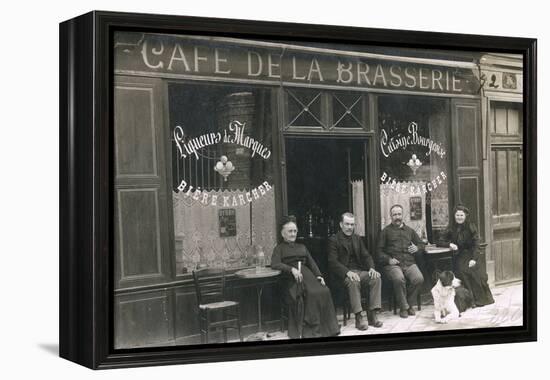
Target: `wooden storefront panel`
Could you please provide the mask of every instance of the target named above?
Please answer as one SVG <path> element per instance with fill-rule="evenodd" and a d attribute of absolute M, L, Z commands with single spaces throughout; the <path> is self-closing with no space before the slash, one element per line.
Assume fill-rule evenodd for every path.
<path fill-rule="evenodd" d="M 161 265 L 162 261 L 161 252 L 159 209 L 157 188 L 142 188 L 138 189 L 121 189 L 117 191 L 117 216 L 120 241 L 119 250 L 121 281 L 129 280 L 133 277 L 148 276 L 162 276 Z"/>
<path fill-rule="evenodd" d="M 174 343 L 174 331 L 172 294 L 170 290 L 142 291 L 139 287 L 163 284 L 172 279 L 172 266 L 170 232 L 172 228 L 169 224 L 172 219 L 167 197 L 168 171 L 164 145 L 163 104 L 162 81 L 157 79 L 122 77 L 118 76 L 115 80 L 114 98 L 115 118 L 114 122 L 115 140 L 114 150 L 115 158 L 114 220 L 115 230 L 114 248 L 115 290 L 133 287 L 137 289 L 115 295 L 115 348 L 126 348 L 151 345 L 164 345 Z"/>
<path fill-rule="evenodd" d="M 483 209 L 481 167 L 482 169 L 481 156 L 480 102 L 477 100 L 463 100 L 453 99 L 451 103 L 452 107 L 452 116 L 453 158 L 454 168 L 457 184 L 454 188 L 454 195 L 455 203 L 461 203 L 470 209 L 470 216 L 473 222 L 478 226 L 483 241 L 484 239 L 484 226 L 481 222 L 483 219 Z"/>
<path fill-rule="evenodd" d="M 521 198 L 520 189 L 521 177 L 520 172 L 521 162 L 519 149 L 500 148 L 502 149 L 493 149 L 492 158 L 494 165 L 494 176 L 496 180 L 493 184 L 493 248 L 496 270 L 496 282 L 506 282 L 522 278 L 521 220 Z"/>
<path fill-rule="evenodd" d="M 173 343 L 174 339 L 173 328 L 173 321 L 169 291 L 163 290 L 158 291 L 144 292 L 118 296 L 115 297 L 115 347 L 120 348 L 124 348 L 139 347 L 151 345 L 164 345 Z"/>
<path fill-rule="evenodd" d="M 197 300 L 195 290 L 191 284 L 186 286 L 180 287 L 174 289 L 175 295 L 175 336 L 177 344 L 199 344 L 201 341 L 200 337 L 199 324 L 197 316 Z"/>
<path fill-rule="evenodd" d="M 168 206 L 167 189 L 167 172 L 165 155 L 162 107 L 162 81 L 157 79 L 117 77 L 114 92 L 115 122 L 115 203 L 114 211 L 115 231 L 115 289 L 132 286 L 157 284 L 171 279 L 170 228 L 169 223 L 171 214 Z"/>
<path fill-rule="evenodd" d="M 492 187 L 492 219 L 493 235 L 492 250 L 495 263 L 495 279 L 497 283 L 521 280 L 523 271 L 523 257 L 521 231 L 522 195 L 522 122 L 521 103 L 492 101 L 490 112 L 491 149 Z"/>

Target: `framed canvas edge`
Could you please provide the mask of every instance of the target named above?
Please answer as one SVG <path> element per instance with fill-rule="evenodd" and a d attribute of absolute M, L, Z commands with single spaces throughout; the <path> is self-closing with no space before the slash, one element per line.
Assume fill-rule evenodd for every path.
<path fill-rule="evenodd" d="M 504 343 L 535 341 L 537 336 L 536 247 L 536 39 L 409 31 L 255 21 L 94 11 L 60 24 L 60 305 L 60 356 L 93 369 L 286 357 Z M 112 139 L 110 127 L 112 123 L 111 99 L 113 85 L 111 39 L 113 30 L 145 30 L 157 32 L 219 34 L 250 38 L 279 38 L 297 40 L 365 43 L 392 46 L 516 52 L 524 55 L 524 104 L 525 126 L 524 149 L 525 153 L 523 187 L 531 189 L 523 201 L 524 213 L 524 325 L 520 328 L 501 328 L 467 331 L 447 331 L 437 334 L 416 333 L 329 339 L 320 339 L 314 342 L 252 343 L 223 346 L 156 348 L 114 352 L 112 325 L 112 267 L 109 263 L 110 242 L 114 238 L 110 214 L 113 204 L 111 175 L 114 166 L 110 157 Z M 228 25 L 234 31 L 230 34 L 226 32 Z"/>

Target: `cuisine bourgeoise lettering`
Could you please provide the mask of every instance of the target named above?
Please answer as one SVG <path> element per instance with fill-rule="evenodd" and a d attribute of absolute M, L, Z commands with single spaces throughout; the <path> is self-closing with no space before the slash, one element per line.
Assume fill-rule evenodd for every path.
<path fill-rule="evenodd" d="M 147 71 L 159 71 L 176 74 L 233 77 L 274 81 L 283 81 L 394 89 L 429 91 L 460 94 L 472 92 L 471 72 L 459 69 L 359 57 L 352 58 L 342 55 L 308 54 L 280 49 L 256 49 L 252 47 L 243 47 L 233 48 L 194 44 L 190 41 L 180 42 L 165 42 L 161 40 L 150 41 L 146 38 L 141 45 L 140 53 L 142 62 Z"/>
<path fill-rule="evenodd" d="M 381 129 L 380 146 L 381 152 L 385 157 L 389 157 L 391 153 L 399 149 L 405 149 L 411 145 L 416 145 L 425 147 L 429 150 L 424 154 L 428 157 L 432 152 L 436 154 L 441 158 L 445 158 L 446 151 L 443 145 L 429 138 L 422 136 L 418 133 L 418 124 L 414 121 L 409 123 L 407 131 L 408 131 L 408 135 L 399 134 L 396 136 L 389 137 L 385 129 Z"/>

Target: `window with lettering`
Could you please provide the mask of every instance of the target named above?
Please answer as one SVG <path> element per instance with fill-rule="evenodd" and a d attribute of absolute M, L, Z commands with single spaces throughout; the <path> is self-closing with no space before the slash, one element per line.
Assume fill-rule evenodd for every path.
<path fill-rule="evenodd" d="M 447 226 L 449 216 L 450 162 L 451 157 L 450 136 L 450 106 L 448 100 L 419 97 L 380 96 L 379 100 L 378 111 L 380 166 L 381 228 L 391 222 L 389 211 L 392 205 L 399 204 L 403 206 L 405 223 L 413 227 L 423 239 L 433 242 L 437 239 L 437 233 Z"/>
<path fill-rule="evenodd" d="M 270 252 L 275 244 L 275 190 L 273 180 L 272 128 L 271 90 L 255 86 L 203 83 L 205 84 L 177 83 L 168 84 L 169 120 L 171 150 L 173 203 L 177 273 L 183 274 L 202 266 L 243 267 L 252 264 L 254 253 L 260 248 Z"/>

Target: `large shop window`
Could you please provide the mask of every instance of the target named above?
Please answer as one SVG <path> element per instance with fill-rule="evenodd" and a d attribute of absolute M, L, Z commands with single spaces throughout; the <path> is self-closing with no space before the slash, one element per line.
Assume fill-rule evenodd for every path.
<path fill-rule="evenodd" d="M 450 170 L 451 166 L 450 127 L 450 107 L 448 99 L 434 99 L 422 97 L 400 96 L 383 96 L 379 98 L 378 116 L 380 139 L 380 175 L 381 228 L 390 223 L 389 209 L 394 204 L 401 204 L 404 209 L 404 222 L 413 227 L 422 238 L 433 242 L 438 239 L 438 234 L 449 222 L 449 189 L 452 189 Z"/>
<path fill-rule="evenodd" d="M 211 84 L 170 83 L 168 87 L 170 128 L 172 133 L 172 181 L 176 266 L 177 274 L 182 275 L 204 265 L 231 268 L 245 267 L 252 264 L 254 256 L 260 248 L 269 253 L 276 244 L 275 225 L 275 190 L 273 180 L 272 130 L 271 90 L 259 87 Z"/>

